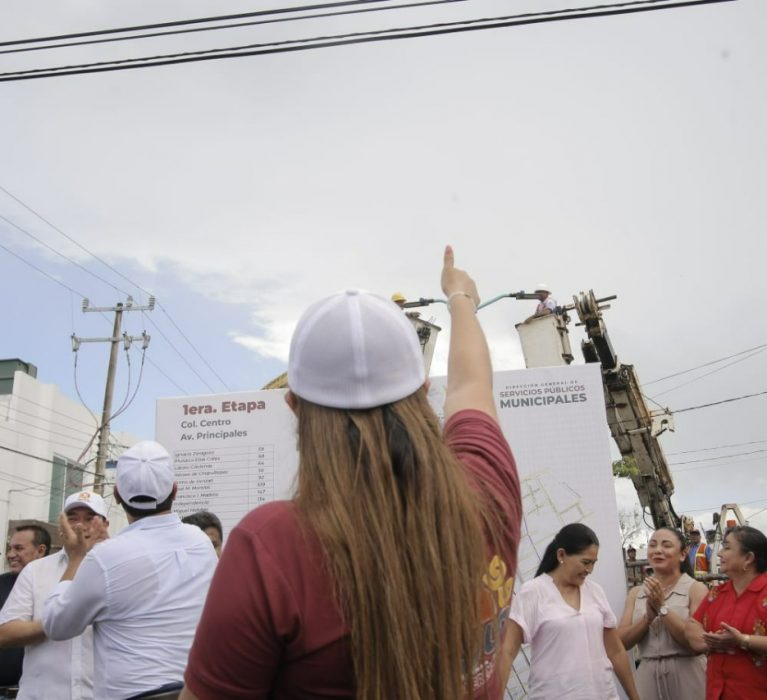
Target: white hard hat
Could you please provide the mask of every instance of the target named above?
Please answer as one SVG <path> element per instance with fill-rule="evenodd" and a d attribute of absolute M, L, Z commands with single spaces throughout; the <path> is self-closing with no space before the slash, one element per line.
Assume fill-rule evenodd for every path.
<path fill-rule="evenodd" d="M 539 283 L 536 287 L 534 291 L 537 292 L 541 291 L 544 292 L 551 293 L 551 289 L 550 288 L 547 284 L 543 283 Z"/>

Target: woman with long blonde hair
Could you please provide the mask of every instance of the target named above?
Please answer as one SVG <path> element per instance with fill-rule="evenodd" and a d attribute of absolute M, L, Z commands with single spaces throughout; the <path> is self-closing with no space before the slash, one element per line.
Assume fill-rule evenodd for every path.
<path fill-rule="evenodd" d="M 392 301 L 365 292 L 342 292 L 315 303 L 300 318 L 291 343 L 287 401 L 297 417 L 299 461 L 297 491 L 292 501 L 273 502 L 251 512 L 231 533 L 214 578 L 187 667 L 185 699 L 270 698 L 359 698 L 365 700 L 461 700 L 465 698 L 501 699 L 508 667 L 500 658 L 513 581 L 521 513 L 519 483 L 512 455 L 497 423 L 489 351 L 475 314 L 479 298 L 472 278 L 454 266 L 452 249 L 445 250 L 442 284 L 452 319 L 443 431 L 427 400 L 428 385 L 417 335 L 403 313 Z"/>

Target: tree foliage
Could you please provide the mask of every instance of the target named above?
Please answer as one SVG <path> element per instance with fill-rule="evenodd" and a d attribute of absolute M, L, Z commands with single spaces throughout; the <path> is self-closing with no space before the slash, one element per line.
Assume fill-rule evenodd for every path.
<path fill-rule="evenodd" d="M 633 457 L 625 457 L 612 463 L 612 469 L 614 477 L 623 478 L 630 478 L 639 474 L 639 470 Z"/>

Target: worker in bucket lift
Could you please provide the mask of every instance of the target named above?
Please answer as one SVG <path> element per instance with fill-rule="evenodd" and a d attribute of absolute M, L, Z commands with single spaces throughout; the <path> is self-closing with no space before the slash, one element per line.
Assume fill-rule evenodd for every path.
<path fill-rule="evenodd" d="M 403 310 L 407 301 L 406 297 L 402 293 L 396 292 L 391 296 L 391 300 L 398 306 Z"/>
<path fill-rule="evenodd" d="M 556 300 L 552 297 L 550 288 L 545 283 L 540 283 L 535 290 L 535 294 L 539 301 L 534 314 L 526 319 L 525 324 L 537 318 L 549 315 L 554 313 L 557 306 Z"/>

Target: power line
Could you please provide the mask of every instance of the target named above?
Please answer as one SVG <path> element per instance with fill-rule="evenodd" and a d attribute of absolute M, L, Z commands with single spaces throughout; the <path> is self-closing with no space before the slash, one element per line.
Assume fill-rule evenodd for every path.
<path fill-rule="evenodd" d="M 767 452 L 767 449 L 759 449 L 752 451 L 722 455 L 715 457 L 697 459 L 678 462 L 673 462 L 669 463 L 669 466 L 674 466 L 679 465 L 713 461 L 732 458 L 732 457 L 736 457 L 750 455 Z"/>
<path fill-rule="evenodd" d="M 693 383 L 698 381 L 701 379 L 723 370 L 734 365 L 747 360 L 767 350 L 767 347 L 757 350 L 750 354 L 735 360 L 721 367 L 714 369 L 699 376 L 656 394 L 656 397 L 661 396 Z"/>
<path fill-rule="evenodd" d="M 151 318 L 147 316 L 146 318 L 155 329 L 165 340 L 168 344 L 189 368 L 212 393 L 216 392 L 210 385 L 194 368 L 191 364 L 170 340 Z"/>
<path fill-rule="evenodd" d="M 74 422 L 91 427 L 91 423 L 73 417 L 63 412 L 56 410 L 32 400 L 24 396 L 16 394 L 12 394 L 13 398 L 19 399 L 50 412 L 64 417 Z M 11 406 L 10 406 L 11 410 L 20 410 Z M 42 421 L 46 419 L 41 417 Z"/>
<path fill-rule="evenodd" d="M 52 439 L 49 437 L 31 434 L 21 431 L 14 427 L 10 427 L 0 424 L 0 430 L 5 430 L 15 434 L 30 438 L 34 440 L 41 441 L 48 443 L 60 443 L 62 446 L 73 449 L 78 449 L 83 442 L 81 439 L 71 436 L 62 436 Z M 43 429 L 36 426 L 30 426 L 35 429 L 39 430 Z M 55 434 L 51 431 L 46 431 L 48 435 Z M 71 444 L 72 441 L 76 444 Z"/>
<path fill-rule="evenodd" d="M 682 472 L 691 471 L 698 471 L 706 469 L 715 468 L 729 467 L 735 464 L 738 464 L 754 462 L 759 462 L 763 460 L 763 456 L 758 458 L 754 458 L 738 460 L 724 464 L 707 464 L 700 466 L 684 467 L 680 469 L 672 469 L 675 475 Z"/>
<path fill-rule="evenodd" d="M 170 322 L 177 331 L 184 339 L 208 368 L 211 372 L 221 383 L 227 391 L 231 391 L 231 389 L 223 379 L 218 374 L 196 347 L 176 323 L 164 307 L 158 301 L 157 306 L 167 317 Z"/>
<path fill-rule="evenodd" d="M 25 264 L 44 276 L 62 287 L 72 293 L 77 294 L 82 298 L 88 296 L 80 292 L 79 292 L 58 279 L 20 255 L 1 244 L 0 245 L 0 249 L 2 249 Z"/>
<path fill-rule="evenodd" d="M 152 296 L 152 294 L 99 256 L 94 253 L 49 220 L 0 184 L 0 190 L 69 241 L 123 279 L 134 287 L 148 296 Z M 229 392 L 231 390 L 189 338 L 181 329 L 162 304 L 155 302 L 174 327 L 214 375 Z M 8 252 L 17 257 L 38 271 L 64 286 L 72 292 L 78 293 L 60 282 L 43 271 L 3 246 L 2 247 Z M 111 287 L 127 296 L 128 292 L 120 289 L 89 270 L 82 268 L 87 272 Z M 81 266 L 49 246 L 45 245 L 55 252 L 74 264 Z M 38 240 L 28 232 L 9 221 L 13 225 L 28 235 Z M 158 329 L 161 334 L 170 343 L 166 336 Z M 82 297 L 86 297 L 86 294 L 78 294 Z"/>
<path fill-rule="evenodd" d="M 163 376 L 183 394 L 181 395 L 188 395 L 191 393 L 183 388 L 176 382 L 149 357 L 147 357 L 146 360 L 151 365 Z"/>
<path fill-rule="evenodd" d="M 51 459 L 46 458 L 2 445 L 0 445 L 0 449 L 19 455 L 24 456 L 51 464 L 56 465 L 61 463 Z M 67 460 L 66 465 L 69 468 L 88 474 L 95 475 L 95 471 L 88 470 L 81 466 L 73 463 Z M 14 475 L 10 475 L 15 478 L 19 478 L 39 485 L 44 485 L 43 482 L 38 482 Z M 46 486 L 50 486 L 49 482 Z"/>
<path fill-rule="evenodd" d="M 234 14 L 170 21 L 166 22 L 83 32 L 20 40 L 0 42 L 0 46 L 4 46 L 62 40 L 107 34 L 122 33 L 196 24 L 241 19 L 252 17 L 322 9 L 329 9 L 337 7 L 350 6 L 389 1 L 387 0 L 344 0 L 339 2 L 320 4 L 316 4 Z"/>
<path fill-rule="evenodd" d="M 211 60 L 272 54 L 430 36 L 544 23 L 548 22 L 640 13 L 650 11 L 680 8 L 734 1 L 730 0 L 680 0 L 674 3 L 663 0 L 638 0 L 633 2 L 533 13 L 432 24 L 283 41 L 143 57 L 0 73 L 0 82 L 97 73 Z"/>
<path fill-rule="evenodd" d="M 758 440 L 756 441 L 743 442 L 741 443 L 725 444 L 717 446 L 676 452 L 666 453 L 666 456 L 676 456 L 678 455 L 695 453 L 699 452 L 712 451 L 720 449 L 736 447 L 757 444 L 763 444 L 767 442 L 767 440 Z"/>
<path fill-rule="evenodd" d="M 121 272 L 115 268 L 102 258 L 91 251 L 50 221 L 37 211 L 23 201 L 0 184 L 0 190 L 28 211 L 45 223 L 55 231 L 123 279 L 141 291 L 150 296 L 152 295 L 128 278 Z M 127 295 L 127 292 L 114 287 L 118 291 Z M 80 294 L 83 297 L 88 296 Z"/>
<path fill-rule="evenodd" d="M 22 227 L 1 214 L 0 218 L 4 221 L 29 237 L 36 242 L 75 266 L 117 291 L 129 297 L 128 293 L 122 290 L 76 261 L 70 258 L 47 243 L 43 241 Z"/>
<path fill-rule="evenodd" d="M 137 395 L 142 382 L 144 365 L 145 365 L 146 352 L 146 348 L 142 348 L 141 363 L 137 380 L 136 386 L 132 395 L 127 390 L 126 394 L 126 398 L 123 403 L 113 415 L 111 416 L 110 421 L 124 413 L 133 403 Z M 129 370 L 130 368 L 130 356 L 128 350 L 126 350 L 126 361 L 127 359 Z M 129 379 L 128 390 L 130 386 L 130 381 Z"/>
<path fill-rule="evenodd" d="M 42 274 L 68 291 L 78 294 L 82 297 L 86 296 L 59 280 L 8 248 L 0 243 L 0 248 L 21 261 L 33 269 Z"/>
<path fill-rule="evenodd" d="M 113 37 L 39 46 L 0 50 L 0 54 L 8 54 L 118 42 L 160 37 L 222 30 L 314 19 L 319 19 L 368 13 L 417 8 L 428 6 L 443 5 L 469 1 L 467 0 L 429 0 L 422 2 L 414 2 L 388 6 L 331 12 L 314 13 L 312 14 L 233 23 L 221 25 L 145 33 L 131 36 Z M 18 40 L 11 42 L 0 42 L 0 46 L 46 41 L 46 39 L 33 39 L 28 41 Z M 92 36 L 120 32 L 120 30 L 106 30 L 87 33 Z M 264 14 L 271 14 L 275 11 L 264 11 L 253 13 L 247 13 L 243 16 L 258 16 Z M 366 0 L 370 2 L 385 2 L 389 0 Z M 343 5 L 349 3 L 338 3 L 330 6 Z M 296 11 L 301 8 L 291 8 L 290 11 Z M 125 29 L 124 32 L 135 31 L 132 29 Z M 74 38 L 81 35 L 68 35 Z M 186 22 L 181 21 L 178 25 L 182 25 Z M 207 20 L 193 20 L 201 22 Z"/>
<path fill-rule="evenodd" d="M 69 291 L 74 293 L 83 298 L 88 296 L 70 287 L 16 253 L 0 243 L 0 248 L 21 261 L 33 269 Z M 191 393 L 182 388 L 179 384 L 169 377 L 165 371 L 155 362 L 151 358 L 147 357 L 147 361 L 172 384 L 181 391 L 185 395 Z M 107 322 L 110 322 L 102 315 Z M 18 396 L 17 398 L 26 398 Z M 54 409 L 47 409 L 52 411 Z"/>
<path fill-rule="evenodd" d="M 725 361 L 749 353 L 767 348 L 767 343 L 766 343 L 720 358 L 716 359 L 697 366 L 668 375 L 648 382 L 644 382 L 642 386 L 646 386 L 672 378 Z"/>
<path fill-rule="evenodd" d="M 717 505 L 706 508 L 690 509 L 685 509 L 685 513 L 693 513 L 709 511 L 715 510 L 720 508 L 721 504 Z M 763 499 L 759 499 L 751 501 L 742 502 L 738 501 L 738 505 L 742 506 L 765 502 L 767 498 Z"/>
<path fill-rule="evenodd" d="M 12 410 L 21 415 L 45 422 L 43 426 L 36 424 L 22 421 L 15 417 L 9 418 L 24 425 L 28 425 L 40 429 L 49 430 L 49 426 L 59 427 L 69 431 L 67 434 L 54 431 L 49 431 L 53 434 L 60 435 L 67 437 L 73 437 L 77 434 L 90 436 L 90 431 L 86 431 L 70 426 L 66 426 L 56 423 L 52 423 L 44 418 L 35 414 L 27 412 L 15 407 L 11 407 Z"/>
<path fill-rule="evenodd" d="M 675 414 L 686 412 L 723 404 L 763 395 L 767 393 L 767 391 L 762 391 L 756 393 L 739 396 L 718 401 L 685 408 L 672 411 Z"/>

